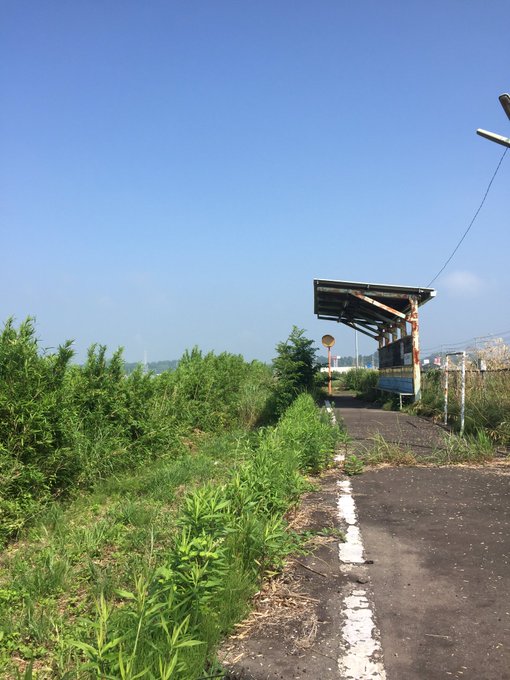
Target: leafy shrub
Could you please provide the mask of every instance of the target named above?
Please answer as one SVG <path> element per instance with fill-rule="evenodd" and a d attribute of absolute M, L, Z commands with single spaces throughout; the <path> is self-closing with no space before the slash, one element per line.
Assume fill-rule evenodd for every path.
<path fill-rule="evenodd" d="M 13 320 L 9 318 L 0 336 L 0 541 L 23 525 L 24 518 L 36 513 L 40 503 L 47 499 L 66 477 L 75 433 L 70 429 L 68 408 L 69 394 L 65 382 L 66 370 L 73 353 L 69 343 L 65 343 L 54 355 L 39 355 L 33 320 L 28 319 L 15 329 Z"/>
<path fill-rule="evenodd" d="M 315 473 L 331 464 L 334 450 L 340 434 L 338 427 L 331 427 L 328 414 L 317 409 L 310 395 L 301 394 L 290 407 L 279 425 L 279 431 L 283 433 L 287 443 L 300 452 L 300 465 L 302 469 Z"/>
<path fill-rule="evenodd" d="M 287 340 L 278 344 L 276 348 L 277 356 L 273 361 L 273 367 L 275 379 L 273 390 L 273 410 L 276 416 L 280 416 L 300 393 L 307 391 L 312 392 L 315 384 L 315 376 L 317 371 L 316 358 L 317 349 L 313 345 L 313 341 L 308 339 L 304 335 L 304 330 L 294 326 Z"/>
<path fill-rule="evenodd" d="M 349 476 L 357 475 L 362 473 L 364 468 L 364 462 L 353 453 L 345 458 L 344 463 L 343 469 L 345 474 Z"/>
<path fill-rule="evenodd" d="M 225 353 L 218 355 L 211 353 L 203 355 L 197 347 L 190 352 L 185 352 L 171 378 L 173 408 L 180 414 L 180 418 L 190 430 L 196 428 L 207 431 L 214 432 L 239 425 L 243 419 L 253 424 L 259 419 L 258 409 L 263 410 L 268 392 L 267 385 L 269 381 L 268 371 L 260 362 L 246 363 L 242 356 Z M 253 402 L 247 403 L 251 395 Z"/>

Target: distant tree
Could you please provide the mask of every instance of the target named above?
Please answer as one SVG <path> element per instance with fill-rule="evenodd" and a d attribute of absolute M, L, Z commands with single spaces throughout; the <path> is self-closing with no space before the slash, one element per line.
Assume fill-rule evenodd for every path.
<path fill-rule="evenodd" d="M 148 362 L 147 366 L 147 370 L 158 375 L 166 371 L 171 371 L 175 370 L 179 362 L 178 360 L 161 360 L 163 361 Z M 125 362 L 124 366 L 124 370 L 128 375 L 135 371 L 139 367 L 144 365 L 140 362 Z"/>
<path fill-rule="evenodd" d="M 273 362 L 273 368 L 275 380 L 274 391 L 274 407 L 277 415 L 281 414 L 301 392 L 313 390 L 314 384 L 314 378 L 318 368 L 316 357 L 318 349 L 314 347 L 313 341 L 305 337 L 303 329 L 294 326 L 287 339 L 276 346 L 277 355 Z"/>

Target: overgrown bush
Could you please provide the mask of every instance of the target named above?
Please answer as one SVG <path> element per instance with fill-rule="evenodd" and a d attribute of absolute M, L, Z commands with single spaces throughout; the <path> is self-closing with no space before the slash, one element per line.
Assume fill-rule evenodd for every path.
<path fill-rule="evenodd" d="M 180 414 L 179 418 L 190 429 L 198 428 L 202 430 L 214 432 L 241 424 L 245 420 L 249 423 L 254 424 L 265 405 L 269 390 L 270 377 L 269 369 L 259 362 L 246 363 L 242 356 L 225 353 L 217 355 L 210 353 L 203 355 L 197 347 L 190 352 L 186 351 L 181 359 L 177 368 L 171 375 L 172 392 L 171 396 L 173 409 Z M 260 411 L 255 411 L 255 403 Z"/>
<path fill-rule="evenodd" d="M 72 398 L 66 380 L 67 368 L 73 353 L 68 342 L 53 355 L 40 355 L 33 320 L 28 319 L 16 330 L 13 320 L 9 318 L 0 336 L 0 544 L 4 537 L 19 529 L 27 517 L 36 513 L 40 503 L 49 497 L 53 490 L 57 488 L 65 476 L 69 458 L 75 439 L 69 407 Z"/>
<path fill-rule="evenodd" d="M 374 400 L 377 396 L 376 388 L 379 378 L 379 374 L 377 370 L 361 368 L 354 368 L 341 375 L 341 380 L 343 389 L 356 391 L 359 396 L 368 400 Z"/>
<path fill-rule="evenodd" d="M 275 379 L 272 397 L 272 410 L 276 416 L 280 416 L 301 392 L 313 392 L 315 385 L 315 378 L 318 368 L 316 361 L 317 348 L 314 348 L 314 342 L 304 336 L 305 331 L 294 326 L 286 341 L 279 343 L 276 347 L 277 355 L 273 362 L 273 368 Z"/>
<path fill-rule="evenodd" d="M 129 469 L 157 456 L 174 456 L 182 451 L 183 441 L 197 431 L 212 433 L 238 427 L 253 427 L 266 411 L 271 383 L 271 370 L 259 362 L 246 363 L 240 355 L 208 353 L 204 355 L 196 348 L 184 354 L 176 370 L 158 376 L 147 374 L 140 368 L 126 376 L 121 348 L 108 358 L 105 345 L 92 345 L 83 366 L 72 365 L 73 351 L 71 342 L 66 342 L 53 353 L 44 352 L 39 346 L 33 320 L 28 319 L 16 327 L 10 318 L 0 335 L 0 544 L 16 532 L 52 498 L 67 494 L 77 487 L 88 487 L 115 471 Z"/>
<path fill-rule="evenodd" d="M 246 610 L 248 598 L 254 593 L 263 575 L 281 567 L 282 559 L 294 544 L 283 517 L 290 506 L 296 503 L 306 484 L 302 472 L 311 469 L 319 472 L 332 459 L 337 429 L 323 420 L 310 395 L 301 395 L 287 411 L 276 427 L 263 429 L 243 464 L 223 486 L 204 486 L 188 494 L 177 522 L 178 530 L 164 565 L 159 566 L 153 574 L 138 576 L 133 590 L 120 592 L 122 607 L 100 599 L 95 629 L 104 631 L 101 638 L 91 638 L 74 643 L 84 652 L 84 666 L 94 678 L 113 677 L 165 677 L 188 680 L 208 675 L 206 668 L 220 639 Z"/>

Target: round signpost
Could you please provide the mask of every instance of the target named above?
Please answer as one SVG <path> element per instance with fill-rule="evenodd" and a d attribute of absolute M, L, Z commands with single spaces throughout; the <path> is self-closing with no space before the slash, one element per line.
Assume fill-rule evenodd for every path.
<path fill-rule="evenodd" d="M 331 397 L 332 392 L 331 373 L 331 348 L 335 343 L 335 338 L 328 334 L 327 334 L 322 337 L 322 345 L 328 349 L 328 393 Z"/>

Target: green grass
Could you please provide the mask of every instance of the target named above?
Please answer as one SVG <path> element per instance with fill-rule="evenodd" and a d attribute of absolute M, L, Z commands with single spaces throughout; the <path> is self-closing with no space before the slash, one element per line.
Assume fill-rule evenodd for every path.
<path fill-rule="evenodd" d="M 430 455 L 417 457 L 411 449 L 403 445 L 386 441 L 379 433 L 371 438 L 371 445 L 346 458 L 344 469 L 347 475 L 360 474 L 363 470 L 363 465 L 374 466 L 382 465 L 401 466 L 431 465 L 482 464 L 493 461 L 495 452 L 494 443 L 484 430 L 480 430 L 473 436 L 462 437 L 455 434 L 445 434 L 442 444 L 436 447 Z"/>
<path fill-rule="evenodd" d="M 487 371 L 487 375 L 483 379 L 478 372 L 470 370 L 466 377 L 465 433 L 476 438 L 482 429 L 496 445 L 510 446 L 510 372 L 502 370 Z M 441 371 L 429 371 L 422 376 L 422 400 L 408 409 L 412 412 L 442 421 L 444 406 L 442 376 Z M 449 423 L 455 432 L 460 430 L 460 378 L 456 372 L 452 372 L 450 376 L 449 399 Z"/>
<path fill-rule="evenodd" d="M 331 461 L 338 431 L 327 424 L 309 396 L 301 395 L 289 409 L 277 427 L 253 433 L 239 432 L 209 436 L 197 435 L 186 454 L 176 459 L 156 460 L 129 472 L 119 473 L 98 484 L 93 492 L 82 493 L 66 505 L 52 504 L 18 542 L 10 545 L 3 553 L 0 592 L 1 641 L 0 670 L 7 678 L 26 673 L 33 663 L 33 675 L 41 680 L 58 677 L 102 678 L 169 677 L 189 680 L 203 676 L 214 663 L 214 652 L 221 637 L 244 615 L 262 577 L 278 572 L 287 553 L 296 547 L 296 539 L 287 529 L 285 514 L 308 486 L 301 471 L 320 470 Z"/>
<path fill-rule="evenodd" d="M 357 454 L 360 460 L 367 465 L 376 465 L 387 464 L 397 466 L 416 465 L 417 461 L 413 452 L 408 448 L 402 445 L 386 441 L 382 435 L 378 434 L 370 438 L 372 443 Z"/>
<path fill-rule="evenodd" d="M 430 457 L 427 459 L 429 463 L 440 465 L 467 464 L 483 464 L 493 460 L 495 452 L 494 443 L 484 430 L 480 430 L 474 435 L 468 435 L 463 437 L 453 434 L 449 434 L 445 436 L 442 446 L 436 448 Z"/>
<path fill-rule="evenodd" d="M 130 473 L 118 474 L 98 485 L 93 492 L 83 493 L 66 507 L 56 503 L 49 506 L 36 524 L 28 530 L 22 540 L 9 546 L 1 556 L 0 599 L 0 628 L 3 632 L 0 666 L 6 672 L 12 658 L 19 656 L 24 660 L 35 659 L 35 668 L 42 677 L 58 677 L 69 661 L 78 658 L 76 650 L 69 648 L 68 641 L 82 625 L 78 619 L 93 609 L 95 599 L 102 594 L 111 597 L 140 571 L 165 555 L 175 529 L 175 514 L 187 490 L 208 481 L 222 482 L 236 461 L 244 455 L 239 446 L 240 434 L 224 435 L 206 442 L 200 450 L 175 460 L 157 461 Z M 217 453 L 228 450 L 230 461 L 228 466 Z"/>

